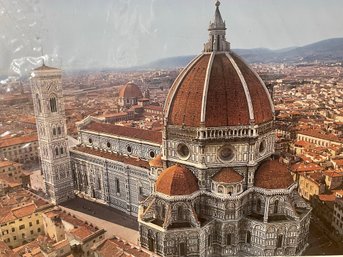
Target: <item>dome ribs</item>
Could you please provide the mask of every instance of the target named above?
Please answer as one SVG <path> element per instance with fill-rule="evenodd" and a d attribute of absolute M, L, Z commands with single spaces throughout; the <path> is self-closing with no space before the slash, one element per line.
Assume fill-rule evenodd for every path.
<path fill-rule="evenodd" d="M 182 85 L 178 88 L 173 100 L 172 105 L 170 112 L 169 123 L 172 125 L 181 125 L 185 124 L 187 126 L 195 127 L 200 125 L 201 113 L 202 100 L 202 96 L 206 74 L 206 70 L 209 62 L 210 55 L 205 55 L 199 59 L 189 71 L 186 75 L 182 82 L 181 81 Z"/>
<path fill-rule="evenodd" d="M 214 126 L 226 126 L 242 124 L 245 125 L 249 124 L 249 117 L 248 106 L 241 81 L 233 66 L 225 54 L 217 54 L 214 60 L 212 69 L 207 98 L 207 104 L 205 125 L 209 127 Z M 244 101 L 240 100 L 244 98 Z"/>
<path fill-rule="evenodd" d="M 235 54 L 231 55 L 242 72 L 247 83 L 250 94 L 252 101 L 254 112 L 255 119 L 255 123 L 260 124 L 269 121 L 273 119 L 273 115 L 272 110 L 268 96 L 259 79 L 249 67 L 239 58 Z"/>

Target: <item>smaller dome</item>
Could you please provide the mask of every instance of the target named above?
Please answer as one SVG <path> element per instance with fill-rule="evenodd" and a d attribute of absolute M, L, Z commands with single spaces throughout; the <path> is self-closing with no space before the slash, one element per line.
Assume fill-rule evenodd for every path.
<path fill-rule="evenodd" d="M 177 164 L 170 167 L 164 170 L 159 176 L 156 182 L 156 191 L 170 196 L 183 195 L 188 195 L 193 193 L 199 190 L 198 181 L 194 174 L 190 170 L 183 166 Z"/>
<path fill-rule="evenodd" d="M 223 168 L 212 177 L 212 180 L 216 182 L 223 183 L 228 183 L 226 184 L 232 183 L 236 183 L 240 182 L 245 178 L 242 176 L 233 169 L 228 167 L 227 168 Z"/>
<path fill-rule="evenodd" d="M 158 168 L 162 168 L 163 167 L 162 158 L 161 160 L 161 155 L 157 155 L 155 158 L 149 161 L 149 165 L 152 167 Z"/>
<path fill-rule="evenodd" d="M 287 188 L 294 183 L 293 178 L 289 171 L 288 172 L 288 167 L 284 164 L 281 163 L 277 160 L 268 160 L 261 164 L 260 166 L 255 173 L 255 186 L 257 187 L 269 189 L 280 189 Z"/>
<path fill-rule="evenodd" d="M 139 98 L 137 99 L 143 98 L 143 95 L 139 87 L 135 84 L 131 82 L 130 82 L 125 85 L 121 86 L 119 90 L 119 97 L 130 98 Z"/>

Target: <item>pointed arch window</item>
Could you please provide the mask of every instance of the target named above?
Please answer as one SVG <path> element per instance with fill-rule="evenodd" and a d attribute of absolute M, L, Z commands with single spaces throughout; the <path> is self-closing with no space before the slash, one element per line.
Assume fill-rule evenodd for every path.
<path fill-rule="evenodd" d="M 246 243 L 250 244 L 251 242 L 251 233 L 252 232 L 248 231 L 246 233 Z"/>
<path fill-rule="evenodd" d="M 98 179 L 98 189 L 101 190 L 101 180 L 99 176 Z"/>
<path fill-rule="evenodd" d="M 56 156 L 58 156 L 59 155 L 59 151 L 57 147 L 56 146 L 55 151 Z"/>
<path fill-rule="evenodd" d="M 256 208 L 257 212 L 260 212 L 261 210 L 261 200 L 259 199 L 257 199 L 257 207 Z"/>
<path fill-rule="evenodd" d="M 58 135 L 61 135 L 62 131 L 61 132 L 61 127 L 58 127 L 57 129 Z"/>
<path fill-rule="evenodd" d="M 40 99 L 38 94 L 36 94 L 36 99 L 38 111 L 40 114 L 42 112 L 41 103 Z"/>
<path fill-rule="evenodd" d="M 183 207 L 182 206 L 178 206 L 177 210 L 177 214 L 178 220 L 182 220 L 183 218 Z"/>
<path fill-rule="evenodd" d="M 56 136 L 56 128 L 53 128 L 53 135 Z"/>
<path fill-rule="evenodd" d="M 55 97 L 51 97 L 50 100 L 50 108 L 51 112 L 57 112 L 57 102 Z"/>
<path fill-rule="evenodd" d="M 60 153 L 61 155 L 64 154 L 64 148 L 62 146 L 60 149 Z"/>
<path fill-rule="evenodd" d="M 279 201 L 277 200 L 275 200 L 274 205 L 274 214 L 278 213 L 278 209 Z"/>

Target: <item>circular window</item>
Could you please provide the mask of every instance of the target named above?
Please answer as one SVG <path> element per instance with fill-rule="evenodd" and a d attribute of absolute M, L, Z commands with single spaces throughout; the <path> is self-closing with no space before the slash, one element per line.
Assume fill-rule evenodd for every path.
<path fill-rule="evenodd" d="M 110 148 L 111 147 L 111 143 L 109 142 L 107 142 L 107 147 Z"/>
<path fill-rule="evenodd" d="M 190 153 L 188 146 L 182 143 L 180 144 L 179 144 L 177 148 L 177 152 L 181 158 L 188 158 Z"/>
<path fill-rule="evenodd" d="M 93 142 L 91 138 L 89 138 L 88 142 L 89 140 L 89 143 L 92 143 Z"/>
<path fill-rule="evenodd" d="M 131 146 L 127 146 L 127 152 L 131 153 L 132 151 L 132 147 Z"/>
<path fill-rule="evenodd" d="M 154 151 L 150 151 L 150 153 L 149 154 L 151 158 L 154 158 L 155 156 L 155 152 Z"/>
<path fill-rule="evenodd" d="M 219 158 L 223 161 L 230 161 L 232 160 L 234 156 L 234 152 L 231 146 L 223 146 L 219 151 Z"/>
<path fill-rule="evenodd" d="M 260 143 L 259 148 L 259 153 L 261 154 L 265 152 L 266 148 L 266 141 L 264 140 Z"/>

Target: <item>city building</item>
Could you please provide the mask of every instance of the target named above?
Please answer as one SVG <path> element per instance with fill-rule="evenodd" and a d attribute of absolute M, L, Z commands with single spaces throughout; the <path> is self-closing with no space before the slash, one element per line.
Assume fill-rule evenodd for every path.
<path fill-rule="evenodd" d="M 70 149 L 72 170 L 74 181 L 74 188 L 77 194 L 99 200 L 130 215 L 137 216 L 139 201 L 150 194 L 153 186 L 149 178 L 149 174 L 150 170 L 149 161 L 153 159 L 159 154 L 162 141 L 162 133 L 158 131 L 151 131 L 135 128 L 126 127 L 110 124 L 106 124 L 95 121 L 90 117 L 78 124 L 79 130 L 79 145 Z"/>
<path fill-rule="evenodd" d="M 31 87 L 38 134 L 41 162 L 41 166 L 44 178 L 47 194 L 53 203 L 59 203 L 74 197 L 72 173 L 70 167 L 70 160 L 68 144 L 66 122 L 61 76 L 62 72 L 61 70 L 49 67 L 43 64 L 41 67 L 37 68 L 32 72 L 31 79 Z"/>
<path fill-rule="evenodd" d="M 209 26 L 209 41 L 205 44 L 203 53 L 196 57 L 180 74 L 169 91 L 164 108 L 164 125 L 162 147 L 162 156 L 156 162 L 156 170 L 150 174 L 151 182 L 155 181 L 152 194 L 141 203 L 138 214 L 140 241 L 141 246 L 161 256 L 210 256 L 255 255 L 264 256 L 287 255 L 299 255 L 306 249 L 310 223 L 311 207 L 297 194 L 297 187 L 287 166 L 273 157 L 275 136 L 273 129 L 274 107 L 267 89 L 257 74 L 239 57 L 230 50 L 230 45 L 225 38 L 226 25 L 221 16 L 219 9 L 220 2 L 217 0 L 214 20 Z"/>
<path fill-rule="evenodd" d="M 0 240 L 6 243 L 9 247 L 14 248 L 36 239 L 38 235 L 44 234 L 44 230 L 42 217 L 42 213 L 53 206 L 52 204 L 40 199 L 24 189 L 20 189 L 1 197 L 0 229 Z"/>
<path fill-rule="evenodd" d="M 119 90 L 119 99 L 118 103 L 121 108 L 123 109 L 127 109 L 137 104 L 139 99 L 142 99 L 143 97 L 142 91 L 140 89 L 137 85 L 131 82 L 130 82 L 125 85 L 121 86 L 121 87 Z"/>
<path fill-rule="evenodd" d="M 34 163 L 38 163 L 39 159 L 38 143 L 38 139 L 36 134 L 29 135 L 14 137 L 10 138 L 0 139 L 0 158 L 5 158 L 11 161 L 17 162 L 23 164 Z"/>
<path fill-rule="evenodd" d="M 341 189 L 341 191 L 336 193 L 336 198 L 334 206 L 332 225 L 339 236 L 343 239 L 343 192 Z"/>

